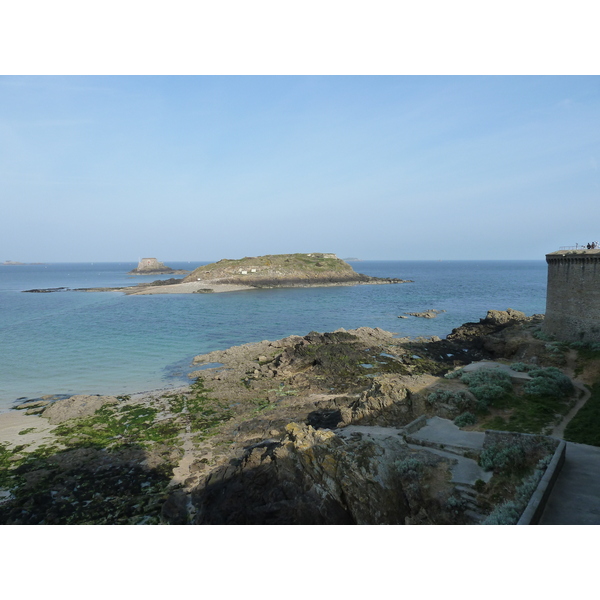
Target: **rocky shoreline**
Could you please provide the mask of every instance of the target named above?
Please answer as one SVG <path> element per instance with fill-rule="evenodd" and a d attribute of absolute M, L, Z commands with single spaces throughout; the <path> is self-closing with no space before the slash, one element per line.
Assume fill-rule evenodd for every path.
<path fill-rule="evenodd" d="M 485 319 L 456 328 L 447 338 L 407 339 L 379 329 L 363 328 L 297 336 L 239 346 L 195 357 L 194 363 L 203 368 L 191 375 L 196 381 L 187 388 L 121 397 L 80 396 L 24 405 L 0 419 L 0 523 L 24 523 L 317 524 L 349 523 L 472 524 L 492 518 L 497 506 L 516 495 L 523 478 L 496 464 L 484 475 L 481 461 L 502 444 L 487 432 L 491 424 L 502 421 L 504 429 L 535 433 L 522 451 L 522 473 L 537 473 L 535 466 L 554 451 L 547 435 L 561 418 L 555 416 L 532 424 L 520 417 L 524 382 L 501 383 L 506 393 L 500 403 L 481 401 L 477 388 L 460 379 L 462 367 L 484 360 L 526 366 L 535 377 L 535 368 L 556 377 L 550 367 L 565 367 L 565 355 L 537 336 L 543 316 L 509 311 L 489 311 Z M 411 424 L 434 418 L 447 421 L 459 432 L 481 435 L 481 444 L 460 458 L 419 442 Z M 469 483 L 457 483 L 457 471 L 464 463 L 480 475 Z M 451 424 L 470 411 L 474 420 L 459 426 Z M 574 397 L 566 395 L 560 409 L 565 415 Z"/>

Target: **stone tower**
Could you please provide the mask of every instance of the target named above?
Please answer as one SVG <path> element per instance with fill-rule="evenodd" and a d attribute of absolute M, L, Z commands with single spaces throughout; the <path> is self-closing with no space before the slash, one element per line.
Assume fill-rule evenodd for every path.
<path fill-rule="evenodd" d="M 548 274 L 546 309 L 543 331 L 561 341 L 600 342 L 600 249 L 589 250 L 583 249 L 567 249 L 547 254 Z"/>

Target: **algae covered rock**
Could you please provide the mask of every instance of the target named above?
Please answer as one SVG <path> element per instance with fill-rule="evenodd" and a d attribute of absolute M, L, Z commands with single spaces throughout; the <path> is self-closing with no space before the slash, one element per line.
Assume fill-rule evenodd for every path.
<path fill-rule="evenodd" d="M 51 424 L 55 425 L 71 419 L 88 417 L 92 415 L 103 406 L 109 404 L 117 404 L 118 400 L 114 396 L 76 395 L 69 398 L 57 401 L 49 406 L 42 412 L 42 416 L 48 419 Z"/>

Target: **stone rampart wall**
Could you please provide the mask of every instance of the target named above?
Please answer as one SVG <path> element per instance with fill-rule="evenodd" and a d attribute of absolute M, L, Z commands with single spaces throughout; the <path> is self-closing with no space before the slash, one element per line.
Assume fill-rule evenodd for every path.
<path fill-rule="evenodd" d="M 596 253 L 560 254 L 554 253 L 546 256 L 548 267 L 548 277 L 546 313 L 542 331 L 562 341 L 600 342 L 600 254 Z"/>

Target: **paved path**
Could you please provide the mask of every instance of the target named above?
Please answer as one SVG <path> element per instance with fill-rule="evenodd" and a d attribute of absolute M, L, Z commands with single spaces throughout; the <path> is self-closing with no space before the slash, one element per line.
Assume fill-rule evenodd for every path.
<path fill-rule="evenodd" d="M 493 475 L 492 471 L 487 472 L 482 469 L 475 460 L 449 452 L 434 448 L 429 448 L 414 444 L 408 444 L 408 447 L 415 450 L 425 450 L 451 460 L 453 464 L 451 465 L 450 469 L 452 476 L 451 482 L 454 483 L 469 485 L 474 485 L 479 478 L 487 483 Z"/>
<path fill-rule="evenodd" d="M 435 416 L 428 419 L 426 425 L 408 437 L 411 441 L 422 442 L 429 442 L 468 449 L 479 450 L 483 447 L 485 436 L 485 432 L 478 432 L 462 430 L 449 420 Z"/>
<path fill-rule="evenodd" d="M 553 488 L 545 509 L 540 520 L 539 525 L 583 525 L 600 524 L 600 447 L 591 446 L 567 442 L 565 462 Z"/>

